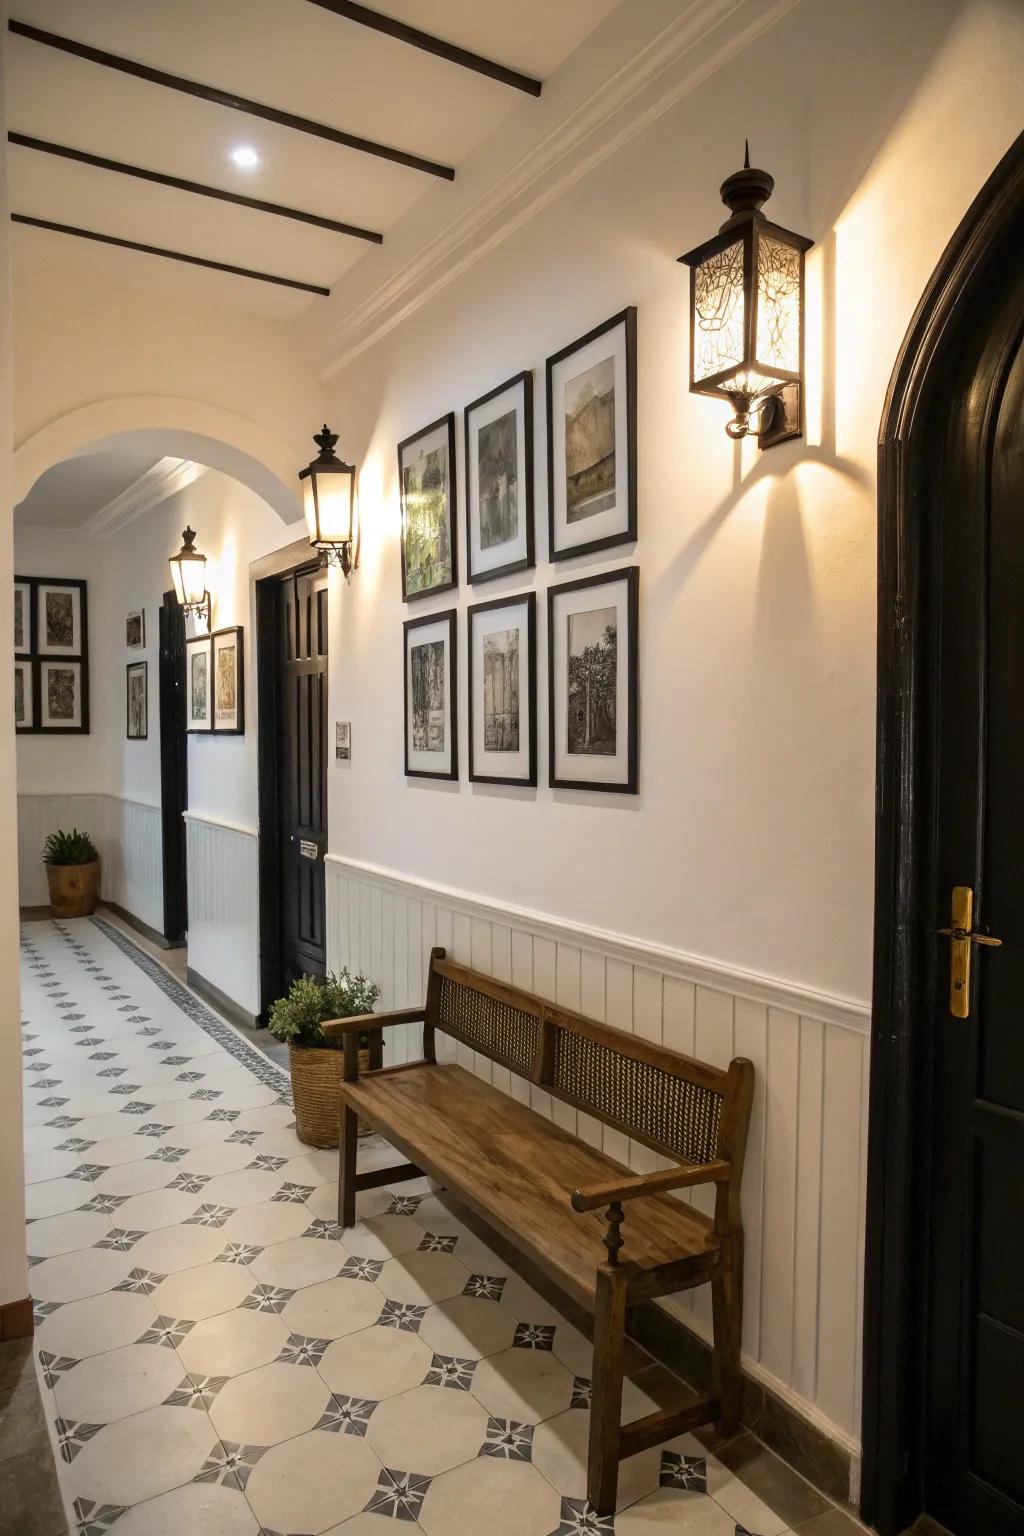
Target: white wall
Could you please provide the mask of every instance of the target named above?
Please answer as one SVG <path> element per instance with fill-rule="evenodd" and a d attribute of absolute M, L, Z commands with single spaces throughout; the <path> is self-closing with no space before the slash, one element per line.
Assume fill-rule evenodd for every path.
<path fill-rule="evenodd" d="M 22 1133 L 22 1068 L 17 944 L 18 936 L 17 891 L 9 875 L 0 888 L 0 1306 L 28 1296 L 25 1238 Z M 5 662 L 0 681 L 0 719 L 13 720 L 12 644 L 13 626 L 11 506 L 12 498 L 12 383 L 9 225 L 6 168 L 0 163 L 0 510 L 0 632 L 3 636 Z M 0 863 L 10 872 L 16 863 L 15 765 L 10 730 L 0 744 Z M 6 0 L 0 0 L 0 80 L 4 70 L 8 11 Z M 0 89 L 0 132 L 6 133 L 4 98 Z"/>
<path fill-rule="evenodd" d="M 528 221 L 513 207 L 451 271 L 396 270 L 364 304 L 384 317 L 371 344 L 353 321 L 355 360 L 331 378 L 331 419 L 360 470 L 364 562 L 332 611 L 331 717 L 353 722 L 353 761 L 331 772 L 332 903 L 360 896 L 355 927 L 332 905 L 332 957 L 417 986 L 433 932 L 478 964 L 495 970 L 495 933 L 507 972 L 508 932 L 532 949 L 534 986 L 559 997 L 565 946 L 568 1001 L 671 1044 L 681 1037 L 664 1010 L 666 976 L 704 978 L 710 1019 L 694 1043 L 717 1060 L 736 1048 L 758 1062 L 762 1112 L 744 1198 L 753 1253 L 743 1337 L 748 1363 L 848 1444 L 858 1438 L 867 1041 L 850 1021 L 866 1022 L 871 976 L 875 673 L 875 452 L 885 390 L 905 329 L 944 244 L 1023 123 L 1024 12 L 1002 0 L 802 1 L 718 73 L 703 75 L 682 59 L 676 101 L 620 134 L 616 153 L 592 155 Z M 527 366 L 535 369 L 538 570 L 415 605 L 415 614 L 458 606 L 461 656 L 467 603 L 605 570 L 635 558 L 640 566 L 641 791 L 635 800 L 547 789 L 546 638 L 542 600 L 538 654 L 541 787 L 535 791 L 405 780 L 402 763 L 402 618 L 396 442 Z M 736 166 L 749 132 L 753 159 L 777 177 L 769 215 L 816 240 L 807 265 L 807 436 L 766 454 L 727 441 L 723 406 L 687 393 L 687 275 L 674 258 L 714 232 L 724 216 L 715 189 Z M 629 303 L 639 315 L 639 540 L 636 545 L 553 566 L 547 562 L 544 358 Z M 607 963 L 626 952 L 637 967 L 613 1010 Z M 581 992 L 580 953 L 604 957 L 605 991 Z M 460 665 L 459 721 L 466 722 L 466 665 Z M 440 233 L 426 211 L 421 244 Z M 460 498 L 464 487 L 461 415 L 458 424 Z"/>

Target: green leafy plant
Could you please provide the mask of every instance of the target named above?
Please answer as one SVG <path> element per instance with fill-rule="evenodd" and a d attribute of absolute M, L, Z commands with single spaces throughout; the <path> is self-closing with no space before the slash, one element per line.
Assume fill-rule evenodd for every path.
<path fill-rule="evenodd" d="M 88 864 L 98 860 L 99 854 L 90 836 L 74 827 L 71 832 L 59 830 L 49 835 L 44 844 L 42 857 L 45 863 L 59 866 Z"/>
<path fill-rule="evenodd" d="M 268 1027 L 276 1038 L 298 1047 L 342 1049 L 343 1038 L 325 1036 L 321 1028 L 322 1023 L 335 1019 L 369 1014 L 380 995 L 380 987 L 361 974 L 354 976 L 345 968 L 338 974 L 328 974 L 324 979 L 303 975 L 293 982 L 286 996 L 274 1002 L 269 1010 Z"/>

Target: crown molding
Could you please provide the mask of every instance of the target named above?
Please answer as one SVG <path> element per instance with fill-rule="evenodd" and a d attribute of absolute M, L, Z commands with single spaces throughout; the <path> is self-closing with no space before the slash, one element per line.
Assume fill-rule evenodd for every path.
<path fill-rule="evenodd" d="M 531 105 L 534 144 L 513 155 L 506 172 L 488 176 L 482 156 L 472 178 L 461 172 L 467 202 L 453 215 L 449 202 L 435 215 L 444 227 L 365 298 L 350 290 L 344 314 L 320 338 L 318 365 L 321 381 L 330 379 L 572 186 L 708 79 L 800 2 L 785 0 L 697 0 L 638 48 L 631 58 L 596 87 L 592 82 L 579 101 L 552 124 L 545 124 Z M 404 221 L 408 229 L 425 214 L 419 205 Z M 335 285 L 336 304 L 346 303 L 346 285 Z M 498 145 L 508 153 L 507 135 Z M 555 112 L 554 92 L 546 93 Z M 352 272 L 357 282 L 361 263 Z"/>
<path fill-rule="evenodd" d="M 164 457 L 87 520 L 78 531 L 84 537 L 95 540 L 111 537 L 145 514 L 197 480 L 205 471 L 206 466 L 187 460 L 169 457 Z"/>

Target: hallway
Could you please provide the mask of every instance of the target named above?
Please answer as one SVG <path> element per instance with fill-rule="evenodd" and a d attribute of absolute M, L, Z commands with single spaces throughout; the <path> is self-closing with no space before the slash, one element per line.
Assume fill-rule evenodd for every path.
<path fill-rule="evenodd" d="M 307 1149 L 294 1136 L 287 1078 L 123 933 L 102 920 L 26 924 L 22 940 L 30 1272 L 37 1324 L 36 1355 L 63 1493 L 76 1536 L 163 1536 L 190 1530 L 209 1536 L 387 1536 L 389 1518 L 434 1536 L 467 1536 L 482 1529 L 511 1536 L 632 1535 L 666 1527 L 700 1536 L 734 1536 L 738 1523 L 758 1536 L 782 1536 L 789 1524 L 690 1436 L 624 1464 L 622 1507 L 614 1522 L 594 1520 L 583 1502 L 590 1346 L 582 1335 L 420 1183 L 360 1195 L 360 1223 L 341 1241 L 334 1226 L 336 1154 Z M 829 1536 L 855 1527 L 791 1473 L 779 1505 L 802 1514 L 805 1536 Z M 394 1156 L 380 1141 L 367 1140 L 361 1158 L 386 1163 Z M 632 1383 L 625 1404 L 632 1415 L 655 1405 Z"/>

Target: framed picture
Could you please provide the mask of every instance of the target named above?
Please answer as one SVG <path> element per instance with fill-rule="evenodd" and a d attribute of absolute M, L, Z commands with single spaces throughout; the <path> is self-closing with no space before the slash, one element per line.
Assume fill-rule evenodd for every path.
<path fill-rule="evenodd" d="M 87 728 L 87 716 L 83 693 L 83 669 L 80 660 L 42 659 L 39 663 L 40 689 L 39 730 L 45 732 L 81 731 Z"/>
<path fill-rule="evenodd" d="M 14 711 L 16 731 L 32 731 L 34 722 L 34 709 L 32 664 L 30 660 L 14 660 Z"/>
<path fill-rule="evenodd" d="M 244 734 L 243 628 L 238 625 L 213 632 L 212 640 L 213 731 L 226 734 Z"/>
<path fill-rule="evenodd" d="M 143 649 L 145 645 L 145 610 L 137 610 L 129 612 L 126 618 L 126 647 L 130 649 Z"/>
<path fill-rule="evenodd" d="M 25 581 L 16 581 L 14 587 L 14 622 L 13 647 L 15 654 L 30 654 L 32 649 L 32 629 L 31 606 L 32 583 Z"/>
<path fill-rule="evenodd" d="M 548 632 L 550 781 L 551 787 L 637 793 L 638 776 L 638 566 L 633 566 L 552 587 L 548 589 Z"/>
<path fill-rule="evenodd" d="M 40 656 L 82 656 L 85 650 L 85 581 L 69 580 L 40 580 L 36 585 L 37 649 Z"/>
<path fill-rule="evenodd" d="M 547 360 L 549 552 L 552 561 L 590 553 L 636 539 L 636 308 L 630 307 Z"/>
<path fill-rule="evenodd" d="M 126 732 L 128 740 L 145 740 L 148 735 L 148 665 L 146 661 L 128 663 L 126 670 L 126 694 L 127 716 Z"/>
<path fill-rule="evenodd" d="M 471 781 L 534 786 L 537 782 L 536 731 L 536 601 L 534 593 L 469 606 L 467 613 L 469 670 L 469 777 Z"/>
<path fill-rule="evenodd" d="M 211 665 L 212 636 L 204 635 L 186 641 L 186 729 L 189 734 L 212 731 L 212 710 Z"/>
<path fill-rule="evenodd" d="M 467 570 L 469 583 L 477 583 L 534 566 L 533 432 L 533 372 L 527 370 L 466 407 L 464 415 L 466 480 Z"/>
<path fill-rule="evenodd" d="M 454 412 L 398 444 L 398 456 L 401 510 L 402 595 L 405 602 L 457 587 L 455 423 Z"/>
<path fill-rule="evenodd" d="M 458 777 L 456 709 L 456 666 L 457 658 L 456 611 L 452 609 L 442 613 L 404 622 L 405 768 L 406 776 L 454 780 Z"/>

